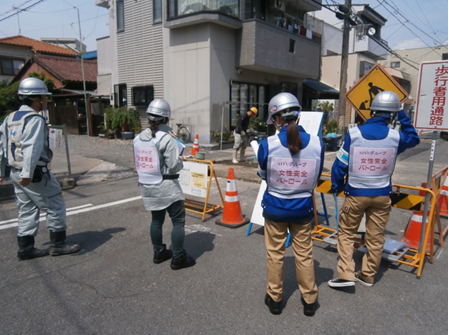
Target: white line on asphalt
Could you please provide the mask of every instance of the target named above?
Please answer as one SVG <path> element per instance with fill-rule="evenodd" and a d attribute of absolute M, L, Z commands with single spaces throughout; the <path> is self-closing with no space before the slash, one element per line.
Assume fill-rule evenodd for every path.
<path fill-rule="evenodd" d="M 203 226 L 204 225 L 194 224 L 192 225 L 185 225 L 185 228 L 186 234 L 197 232 L 202 232 L 207 233 L 221 237 L 222 235 L 212 232 L 211 233 L 211 228 Z"/>
<path fill-rule="evenodd" d="M 82 213 L 87 212 L 94 210 L 113 206 L 133 201 L 138 200 L 142 198 L 141 196 L 131 198 L 117 201 L 100 205 L 94 206 L 90 204 L 86 206 L 90 206 L 91 207 L 84 208 L 80 208 L 73 210 L 67 210 L 67 216 L 69 216 Z M 0 226 L 0 230 L 13 227 L 17 227 L 17 220 L 16 218 L 14 223 L 13 223 Z M 39 221 L 44 221 L 46 217 L 41 217 Z M 9 223 L 13 220 L 8 220 Z M 6 223 L 6 221 L 3 222 Z M 0 224 L 2 223 L 1 221 Z"/>
<path fill-rule="evenodd" d="M 84 205 L 77 206 L 75 207 L 67 208 L 67 212 L 73 211 L 79 209 L 93 206 L 93 204 L 86 204 Z M 15 219 L 11 219 L 3 221 L 0 221 L 0 225 L 6 224 L 9 223 L 17 223 L 18 219 L 17 218 Z M 47 213 L 43 213 L 41 214 L 40 215 L 40 221 L 42 221 L 42 219 L 46 214 Z"/>
<path fill-rule="evenodd" d="M 440 256 L 443 250 L 444 249 L 441 249 L 436 258 L 437 259 L 439 259 Z"/>

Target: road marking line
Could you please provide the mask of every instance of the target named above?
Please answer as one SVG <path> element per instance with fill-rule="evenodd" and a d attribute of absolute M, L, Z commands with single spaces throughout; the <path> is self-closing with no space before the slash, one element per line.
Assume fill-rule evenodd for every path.
<path fill-rule="evenodd" d="M 94 205 L 92 204 L 87 204 L 78 206 L 74 207 L 68 208 L 65 210 L 68 212 L 83 208 L 90 207 Z M 15 219 L 11 219 L 3 221 L 0 221 L 0 225 L 6 224 L 8 223 L 12 223 L 16 222 L 16 224 L 18 220 L 16 217 Z M 42 218 L 46 216 L 46 213 L 42 213 L 41 215 L 40 213 L 40 221 L 42 221 Z"/>
<path fill-rule="evenodd" d="M 98 209 L 105 208 L 125 203 L 141 199 L 143 197 L 141 196 L 131 198 L 117 201 L 100 205 L 94 206 L 90 204 L 77 207 L 71 208 L 71 211 L 67 210 L 66 215 L 69 216 L 86 212 L 92 211 Z M 15 227 L 17 227 L 17 219 L 13 219 L 15 220 L 9 220 L 2 222 L 0 222 L 0 224 L 10 222 L 15 222 L 13 223 L 2 225 L 0 226 L 0 230 Z M 39 221 L 44 221 L 46 217 L 41 217 Z M 82 208 L 86 206 L 90 206 L 86 208 Z"/>
<path fill-rule="evenodd" d="M 186 235 L 190 233 L 198 232 L 202 232 L 207 233 L 221 237 L 223 235 L 212 232 L 211 233 L 211 228 L 206 227 L 202 225 L 194 224 L 192 225 L 185 225 L 185 227 Z"/>
<path fill-rule="evenodd" d="M 443 250 L 442 248 L 440 251 L 441 252 L 439 252 L 437 257 L 436 258 L 436 259 L 440 259 L 439 258 Z"/>

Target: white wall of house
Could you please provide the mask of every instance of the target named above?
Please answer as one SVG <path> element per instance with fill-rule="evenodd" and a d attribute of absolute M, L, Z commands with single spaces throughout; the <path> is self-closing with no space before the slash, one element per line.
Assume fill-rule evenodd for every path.
<path fill-rule="evenodd" d="M 323 24 L 322 48 L 322 56 L 326 56 L 332 54 L 341 54 L 342 50 L 342 43 L 343 37 L 342 30 L 335 27 L 326 23 Z"/>
<path fill-rule="evenodd" d="M 115 55 L 116 55 L 115 50 L 112 46 L 112 38 L 108 37 L 97 39 L 97 68 L 98 72 L 97 79 L 97 94 L 103 96 L 109 96 L 113 90 L 112 79 L 114 73 L 117 78 L 117 61 Z M 115 66 L 115 72 L 113 69 Z"/>
<path fill-rule="evenodd" d="M 217 66 L 217 62 L 213 59 L 213 55 L 216 51 L 212 42 L 211 34 L 217 34 L 215 25 L 209 24 L 201 24 L 170 30 L 164 28 L 164 64 L 166 64 L 164 74 L 165 99 L 171 104 L 173 123 L 184 123 L 189 127 L 193 135 L 199 134 L 201 142 L 209 141 L 210 133 L 209 125 L 211 110 L 211 93 L 214 83 L 211 79 L 211 74 L 220 75 L 219 71 L 212 68 Z M 223 41 L 224 46 L 228 47 L 228 41 Z"/>
<path fill-rule="evenodd" d="M 3 44 L 0 49 L 0 58 L 4 58 L 17 60 L 21 60 L 25 63 L 31 56 L 29 47 L 25 47 L 10 45 Z M 5 79 L 10 80 L 15 76 L 13 75 L 8 75 L 0 74 L 0 81 Z"/>

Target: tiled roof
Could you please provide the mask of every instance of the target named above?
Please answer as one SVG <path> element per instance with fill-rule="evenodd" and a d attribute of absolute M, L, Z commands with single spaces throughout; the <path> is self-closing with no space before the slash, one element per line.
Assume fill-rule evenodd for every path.
<path fill-rule="evenodd" d="M 42 55 L 34 55 L 33 60 L 38 64 L 60 80 L 62 81 L 79 82 L 83 80 L 82 76 L 81 59 L 77 58 Z M 97 60 L 84 60 L 84 69 L 85 81 L 95 83 L 97 82 Z"/>
<path fill-rule="evenodd" d="M 36 40 L 20 35 L 4 38 L 0 38 L 0 44 L 4 44 L 20 46 L 28 47 L 37 52 L 54 54 L 72 56 L 76 56 L 80 54 L 72 50 L 49 43 L 44 42 Z"/>

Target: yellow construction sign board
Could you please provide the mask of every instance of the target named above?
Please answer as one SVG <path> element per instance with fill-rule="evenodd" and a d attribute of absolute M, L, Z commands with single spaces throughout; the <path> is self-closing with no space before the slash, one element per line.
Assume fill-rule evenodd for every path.
<path fill-rule="evenodd" d="M 408 98 L 408 94 L 386 70 L 380 64 L 375 64 L 359 81 L 348 90 L 345 96 L 347 100 L 362 118 L 365 120 L 370 118 L 370 108 L 372 101 L 377 94 L 383 91 L 391 91 L 397 94 L 401 102 Z"/>

